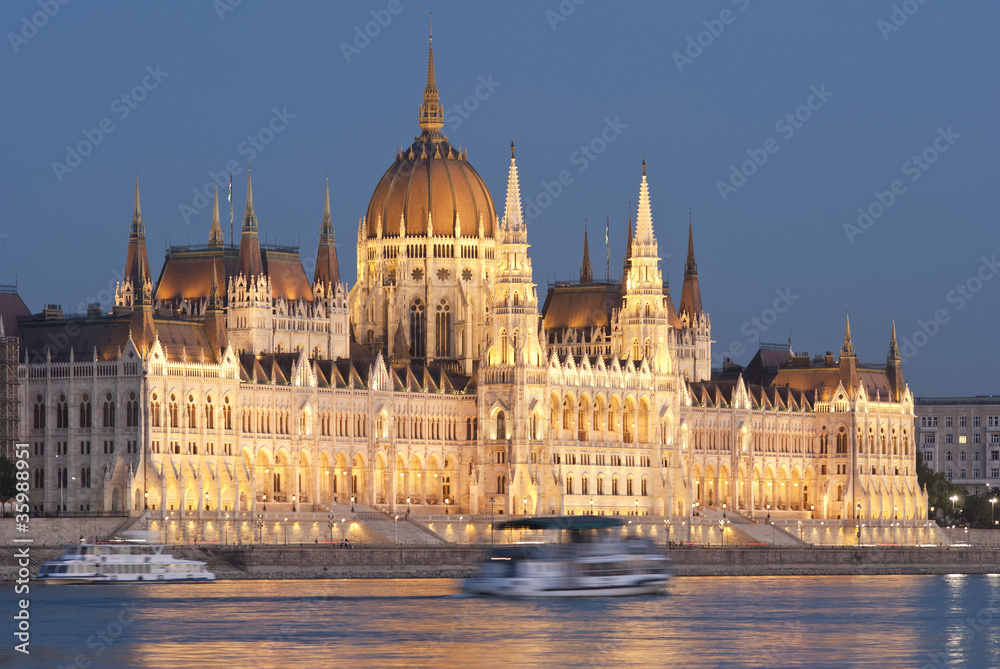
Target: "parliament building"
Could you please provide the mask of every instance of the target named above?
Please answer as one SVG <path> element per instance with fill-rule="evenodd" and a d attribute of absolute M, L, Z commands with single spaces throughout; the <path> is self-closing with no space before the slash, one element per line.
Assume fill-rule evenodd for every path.
<path fill-rule="evenodd" d="M 927 519 L 927 497 L 915 478 L 914 399 L 904 380 L 893 327 L 884 364 L 862 364 L 856 356 L 848 320 L 838 353 L 811 357 L 785 346 L 764 345 L 744 368 L 730 363 L 713 375 L 711 321 L 702 299 L 691 226 L 681 289 L 676 303 L 663 274 L 645 162 L 636 172 L 638 201 L 620 282 L 594 279 L 585 232 L 579 281 L 552 284 L 541 299 L 536 285 L 512 144 L 502 213 L 467 155 L 444 136 L 431 45 L 418 137 L 396 155 L 376 186 L 357 228 L 355 285 L 341 281 L 328 184 L 314 272 L 309 278 L 298 248 L 261 244 L 250 175 L 239 240 L 224 241 L 217 201 L 206 245 L 170 247 L 157 279 L 148 260 L 137 181 L 124 268 L 112 308 L 71 316 L 53 307 L 0 324 L 17 337 L 19 437 L 31 447 L 31 506 L 40 514 L 121 511 L 154 518 L 253 518 L 261 512 L 320 512 L 351 503 L 369 512 L 428 514 L 616 514 L 688 519 L 724 510 L 750 520 L 765 517 L 917 521 Z"/>

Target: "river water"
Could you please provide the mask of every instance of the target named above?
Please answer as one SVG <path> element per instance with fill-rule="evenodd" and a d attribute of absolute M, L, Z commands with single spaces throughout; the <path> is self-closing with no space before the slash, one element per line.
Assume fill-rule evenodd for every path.
<path fill-rule="evenodd" d="M 459 595 L 457 580 L 315 580 L 223 581 L 206 584 L 105 585 L 48 587 L 32 585 L 30 596 L 31 656 L 14 653 L 11 633 L 3 634 L 0 665 L 15 667 L 285 668 L 358 667 L 660 667 L 741 666 L 1000 667 L 1000 575 L 951 576 L 691 577 L 674 579 L 669 596 L 572 600 L 507 600 Z M 10 630 L 10 613 L 17 612 L 12 583 L 7 583 L 0 598 L 1 629 Z"/>

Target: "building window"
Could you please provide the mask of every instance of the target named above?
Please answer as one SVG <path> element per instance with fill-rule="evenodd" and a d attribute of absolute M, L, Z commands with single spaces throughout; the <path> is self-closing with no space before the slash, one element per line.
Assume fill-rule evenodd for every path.
<path fill-rule="evenodd" d="M 116 416 L 115 403 L 111 394 L 107 393 L 103 404 L 102 413 L 102 427 L 107 428 L 111 428 L 115 427 L 116 421 Z"/>
<path fill-rule="evenodd" d="M 965 444 L 967 441 L 967 436 L 963 434 L 959 436 L 958 443 L 961 444 Z"/>
<path fill-rule="evenodd" d="M 573 486 L 574 482 L 572 475 L 566 477 L 566 494 L 570 495 L 574 494 L 574 490 Z"/>
<path fill-rule="evenodd" d="M 581 482 L 581 495 L 585 495 L 589 494 L 589 476 L 583 475 Z"/>
<path fill-rule="evenodd" d="M 425 357 L 426 351 L 425 346 L 426 318 L 424 306 L 420 299 L 416 299 L 410 306 L 409 323 L 409 353 L 411 358 L 421 358 Z"/>
<path fill-rule="evenodd" d="M 973 478 L 980 478 L 981 474 L 980 473 L 980 469 L 978 468 L 974 468 L 973 471 Z"/>
<path fill-rule="evenodd" d="M 596 495 L 603 495 L 604 493 L 603 487 L 604 481 L 604 477 L 599 475 L 597 478 L 597 490 Z"/>
<path fill-rule="evenodd" d="M 952 461 L 952 451 L 948 450 L 950 451 L 947 451 L 945 456 L 945 460 L 949 462 Z"/>
<path fill-rule="evenodd" d="M 963 428 L 967 426 L 967 417 L 965 416 L 960 416 L 959 419 L 959 427 Z"/>
<path fill-rule="evenodd" d="M 85 488 L 91 488 L 91 467 L 82 467 L 80 473 L 80 487 Z"/>
<path fill-rule="evenodd" d="M 945 418 L 945 427 L 950 429 L 953 425 L 953 419 L 950 415 Z"/>
<path fill-rule="evenodd" d="M 949 480 L 953 478 L 953 470 L 950 468 L 946 470 L 946 476 Z"/>
<path fill-rule="evenodd" d="M 84 394 L 79 407 L 79 428 L 90 428 L 92 425 L 92 407 L 89 396 L 90 395 Z"/>
<path fill-rule="evenodd" d="M 437 342 L 436 353 L 437 357 L 449 357 L 451 354 L 452 340 L 452 315 L 450 310 L 450 306 L 445 299 L 441 299 L 436 308 L 435 321 Z"/>
<path fill-rule="evenodd" d="M 44 479 L 45 477 L 44 472 L 44 468 L 36 468 L 34 471 L 34 487 L 40 489 L 44 489 Z"/>
<path fill-rule="evenodd" d="M 33 428 L 37 430 L 45 429 L 45 423 L 46 411 L 43 398 L 40 394 L 36 399 L 33 409 Z"/>
<path fill-rule="evenodd" d="M 497 477 L 497 488 L 496 490 L 497 494 L 506 494 L 506 475 L 501 475 Z"/>
<path fill-rule="evenodd" d="M 925 451 L 923 455 L 924 460 L 929 462 L 934 460 L 933 459 L 933 455 L 934 455 L 933 451 Z"/>
<path fill-rule="evenodd" d="M 945 443 L 949 444 L 953 443 L 953 436 L 950 432 L 945 435 Z"/>
<path fill-rule="evenodd" d="M 981 434 L 977 432 L 973 434 L 973 443 L 977 444 L 981 443 Z"/>
<path fill-rule="evenodd" d="M 966 472 L 968 471 L 964 468 L 962 468 L 961 470 L 960 468 L 960 473 L 959 478 L 963 479 L 967 478 Z"/>
<path fill-rule="evenodd" d="M 967 452 L 963 451 L 959 453 L 959 461 L 963 461 L 962 462 L 966 461 L 966 453 Z"/>
<path fill-rule="evenodd" d="M 999 468 L 993 467 L 995 468 L 991 468 L 991 478 L 1000 478 L 1000 468 Z"/>

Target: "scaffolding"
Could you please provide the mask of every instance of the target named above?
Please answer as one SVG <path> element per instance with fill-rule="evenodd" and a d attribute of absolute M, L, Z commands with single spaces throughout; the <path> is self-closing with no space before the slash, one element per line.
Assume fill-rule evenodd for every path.
<path fill-rule="evenodd" d="M 18 372 L 18 366 L 20 347 L 19 337 L 5 335 L 2 322 L 0 322 L 0 454 L 12 460 L 14 459 L 15 445 L 18 440 L 20 413 L 19 415 Z"/>

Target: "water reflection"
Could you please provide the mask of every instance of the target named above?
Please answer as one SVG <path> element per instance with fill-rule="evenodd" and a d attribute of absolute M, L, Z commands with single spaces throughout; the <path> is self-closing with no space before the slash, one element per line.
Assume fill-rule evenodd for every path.
<path fill-rule="evenodd" d="M 359 581 L 232 581 L 201 585 L 42 587 L 32 592 L 33 640 L 30 666 L 192 667 L 453 667 L 873 666 L 1000 666 L 1000 579 L 996 576 L 842 576 L 834 577 L 715 577 L 674 579 L 671 596 L 590 600 L 507 600 L 458 596 L 456 582 L 433 580 Z M 138 611 L 135 621 L 99 649 L 94 638 L 131 601 Z"/>

